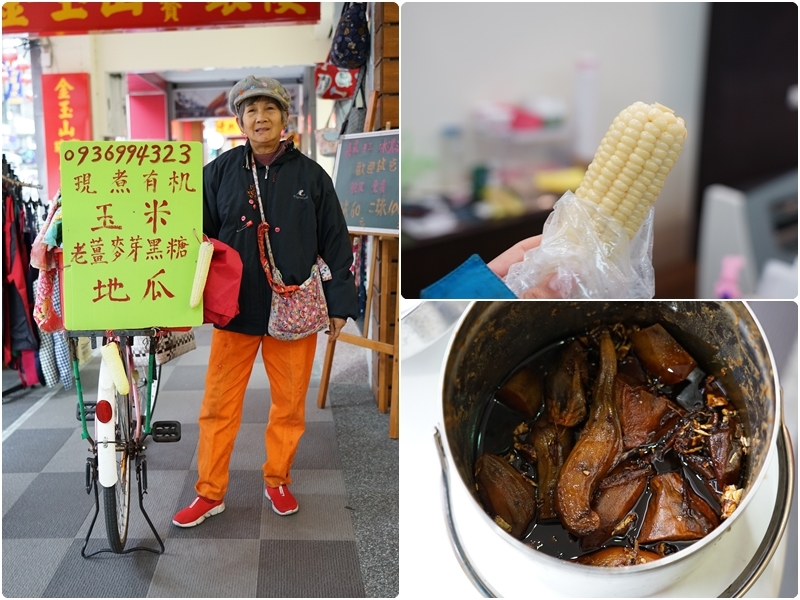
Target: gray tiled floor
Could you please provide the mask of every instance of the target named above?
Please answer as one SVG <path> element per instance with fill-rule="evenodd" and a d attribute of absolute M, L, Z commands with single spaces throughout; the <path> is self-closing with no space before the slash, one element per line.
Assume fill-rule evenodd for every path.
<path fill-rule="evenodd" d="M 164 366 L 155 419 L 182 421 L 182 440 L 175 444 L 149 444 L 146 452 L 149 488 L 143 503 L 166 547 L 163 555 L 141 552 L 125 555 L 101 554 L 88 560 L 81 557 L 81 548 L 94 514 L 94 500 L 85 490 L 85 463 L 90 454 L 75 417 L 76 389 L 58 391 L 20 424 L 16 421 L 41 398 L 54 391 L 38 387 L 4 398 L 2 427 L 18 426 L 2 443 L 3 541 L 2 590 L 5 597 L 389 597 L 398 595 L 398 441 L 388 439 L 388 416 L 378 413 L 367 379 L 367 354 L 360 348 L 338 344 L 327 409 L 317 409 L 316 400 L 326 337 L 320 335 L 312 385 L 307 397 L 307 425 L 294 462 L 292 489 L 302 509 L 288 518 L 275 515 L 263 493 L 264 429 L 269 409 L 269 386 L 259 355 L 247 390 L 242 422 L 232 458 L 226 510 L 195 528 L 181 529 L 171 525 L 172 515 L 195 497 L 197 426 L 211 335 L 210 326 L 195 329 L 198 348 Z M 155 537 L 138 509 L 134 486 L 128 546 L 156 547 Z M 99 362 L 96 356 L 81 371 L 85 400 L 94 400 Z M 107 546 L 102 507 L 86 551 Z"/>

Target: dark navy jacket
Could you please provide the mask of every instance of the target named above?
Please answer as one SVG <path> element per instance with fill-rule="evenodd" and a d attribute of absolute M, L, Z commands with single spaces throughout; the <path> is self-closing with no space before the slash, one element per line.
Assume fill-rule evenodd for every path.
<path fill-rule="evenodd" d="M 266 219 L 270 226 L 270 239 L 276 263 L 286 285 L 299 284 L 308 278 L 319 254 L 330 268 L 333 278 L 323 284 L 330 317 L 357 319 L 357 294 L 351 269 L 353 255 L 346 223 L 331 179 L 321 166 L 291 146 L 267 168 L 257 162 L 257 173 Z M 249 165 L 250 146 L 249 142 L 222 154 L 204 167 L 203 178 L 204 205 L 203 210 L 204 233 L 229 245 L 239 252 L 243 265 L 242 283 L 239 296 L 240 313 L 223 329 L 253 335 L 267 335 L 268 323 L 272 294 L 259 257 L 257 230 L 261 217 L 256 198 L 252 172 Z M 242 227 L 250 220 L 253 226 Z"/>

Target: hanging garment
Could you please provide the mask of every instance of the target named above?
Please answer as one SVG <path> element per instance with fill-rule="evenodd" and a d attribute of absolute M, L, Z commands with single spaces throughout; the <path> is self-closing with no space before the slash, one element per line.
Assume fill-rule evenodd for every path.
<path fill-rule="evenodd" d="M 17 210 L 16 201 L 19 197 L 19 188 L 4 189 L 3 226 L 3 281 L 4 319 L 3 353 L 4 363 L 17 370 L 24 388 L 41 383 L 37 370 L 38 332 L 32 317 L 32 294 L 29 285 L 29 253 L 24 241 L 24 209 Z"/>
<path fill-rule="evenodd" d="M 41 383 L 39 377 L 39 370 L 37 367 L 37 351 L 29 350 L 25 350 L 20 353 L 19 369 L 20 377 L 25 387 L 33 386 Z"/>
<path fill-rule="evenodd" d="M 54 247 L 49 247 L 45 241 L 45 237 L 54 219 L 59 206 L 59 197 L 57 196 L 51 203 L 45 222 L 40 229 L 32 245 L 31 254 L 31 266 L 41 270 L 50 270 L 57 267 L 57 262 L 55 256 Z"/>
<path fill-rule="evenodd" d="M 72 388 L 73 378 L 72 366 L 67 338 L 64 330 L 53 334 L 54 345 L 57 365 L 59 373 L 64 389 L 68 390 Z M 56 312 L 63 317 L 60 292 L 60 286 L 59 279 L 61 275 L 57 273 L 55 281 L 53 299 Z"/>
<path fill-rule="evenodd" d="M 59 373 L 55 353 L 53 334 L 42 333 L 39 355 L 40 360 L 44 377 L 44 382 L 47 387 L 54 387 L 59 381 Z"/>
<path fill-rule="evenodd" d="M 40 361 L 44 384 L 48 387 L 54 387 L 59 381 L 59 374 L 55 354 L 53 335 L 40 330 L 40 337 L 39 360 Z M 34 283 L 34 293 L 38 296 L 38 281 Z"/>
<path fill-rule="evenodd" d="M 4 263 L 6 277 L 4 283 L 8 285 L 7 308 L 10 320 L 11 336 L 11 351 L 38 350 L 38 340 L 32 316 L 32 307 L 29 301 L 30 294 L 27 285 L 27 274 L 29 262 L 27 249 L 23 246 L 13 198 L 10 194 L 4 198 L 5 220 L 3 225 L 5 258 Z"/>

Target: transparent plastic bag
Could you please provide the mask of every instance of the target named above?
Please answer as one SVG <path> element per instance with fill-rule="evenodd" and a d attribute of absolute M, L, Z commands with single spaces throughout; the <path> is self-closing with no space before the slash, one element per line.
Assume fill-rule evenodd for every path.
<path fill-rule="evenodd" d="M 600 213 L 594 203 L 578 198 L 569 190 L 559 199 L 544 226 L 541 245 L 526 252 L 524 260 L 511 266 L 503 282 L 519 297 L 530 288 L 544 284 L 554 275 L 548 286 L 559 293 L 562 298 L 577 299 L 651 299 L 654 295 L 654 271 L 652 265 L 653 227 L 653 208 L 648 214 L 641 227 L 632 240 L 616 220 Z"/>

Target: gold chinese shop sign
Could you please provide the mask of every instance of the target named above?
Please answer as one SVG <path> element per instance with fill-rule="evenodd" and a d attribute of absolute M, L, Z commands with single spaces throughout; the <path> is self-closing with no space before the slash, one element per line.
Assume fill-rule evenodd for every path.
<path fill-rule="evenodd" d="M 60 145 L 65 140 L 87 140 L 92 138 L 92 122 L 89 77 L 88 73 L 42 74 L 42 98 L 46 163 L 47 167 L 48 196 L 54 196 L 60 185 Z"/>
<path fill-rule="evenodd" d="M 202 304 L 191 310 L 189 303 L 202 231 L 202 144 L 195 142 L 68 142 L 61 143 L 62 213 L 64 276 L 64 319 L 67 330 L 94 330 L 197 326 L 202 324 Z"/>
<path fill-rule="evenodd" d="M 167 29 L 225 27 L 255 25 L 315 24 L 320 20 L 320 3 L 296 2 L 268 2 L 262 3 L 240 2 L 72 2 L 61 3 L 41 2 L 5 2 L 2 6 L 2 27 L 4 35 L 24 33 L 34 36 L 93 33 L 109 31 L 160 30 Z"/>

